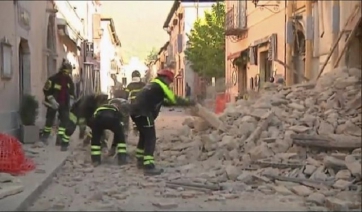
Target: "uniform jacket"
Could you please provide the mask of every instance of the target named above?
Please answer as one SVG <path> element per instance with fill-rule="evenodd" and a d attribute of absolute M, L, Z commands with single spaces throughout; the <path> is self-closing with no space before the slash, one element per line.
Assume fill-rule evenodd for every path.
<path fill-rule="evenodd" d="M 149 83 L 140 91 L 131 104 L 131 115 L 138 116 L 136 115 L 147 116 L 156 119 L 158 115 L 162 105 L 168 106 L 175 105 L 187 105 L 187 100 L 176 96 L 169 87 L 168 85 L 163 82 L 161 78 L 157 77 Z"/>
<path fill-rule="evenodd" d="M 146 84 L 144 82 L 138 81 L 140 82 L 131 82 L 131 83 L 127 85 L 126 90 L 127 94 L 126 99 L 128 99 L 132 102 L 136 97 L 136 96 L 142 89 Z"/>
<path fill-rule="evenodd" d="M 63 73 L 59 72 L 58 73 L 48 78 L 48 79 L 43 88 L 43 92 L 45 96 L 45 104 L 46 106 L 50 106 L 49 99 L 52 95 L 55 99 L 59 103 L 59 97 L 61 89 L 61 83 L 62 77 L 66 77 L 67 83 L 66 94 L 67 92 L 67 98 L 65 104 L 69 105 L 70 98 L 74 98 L 74 84 L 72 78 L 68 75 L 64 75 Z"/>

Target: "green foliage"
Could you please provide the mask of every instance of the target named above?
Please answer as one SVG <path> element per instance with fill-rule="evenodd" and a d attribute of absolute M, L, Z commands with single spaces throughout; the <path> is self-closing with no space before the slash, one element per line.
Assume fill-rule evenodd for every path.
<path fill-rule="evenodd" d="M 205 17 L 196 21 L 193 26 L 193 30 L 187 35 L 189 39 L 187 48 L 185 52 L 187 60 L 191 62 L 191 66 L 194 71 L 202 76 L 209 78 L 214 77 L 219 78 L 224 77 L 225 73 L 225 40 L 224 31 L 225 11 L 225 7 L 223 3 L 218 2 L 212 6 L 212 11 L 205 11 Z"/>
<path fill-rule="evenodd" d="M 147 56 L 146 61 L 149 62 L 155 60 L 157 60 L 158 52 L 158 51 L 154 46 Z"/>
<path fill-rule="evenodd" d="M 35 122 L 38 115 L 38 110 L 39 106 L 38 102 L 34 96 L 27 94 L 25 94 L 22 98 L 19 111 L 20 115 L 20 118 L 23 125 L 28 126 L 35 125 Z"/>

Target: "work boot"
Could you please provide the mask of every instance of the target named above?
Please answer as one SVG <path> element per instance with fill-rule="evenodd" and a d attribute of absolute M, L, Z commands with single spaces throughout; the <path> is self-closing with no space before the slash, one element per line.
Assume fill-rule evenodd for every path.
<path fill-rule="evenodd" d="M 161 175 L 159 174 L 163 173 L 164 170 L 159 168 L 156 168 L 154 164 L 148 164 L 150 165 L 146 165 L 142 166 L 144 167 L 144 175 Z"/>
<path fill-rule="evenodd" d="M 99 155 L 93 155 L 91 156 L 92 164 L 95 168 L 96 167 L 100 165 L 101 163 L 101 156 Z"/>
<path fill-rule="evenodd" d="M 137 168 L 142 169 L 144 168 L 143 163 L 143 158 L 137 158 Z"/>
<path fill-rule="evenodd" d="M 55 146 L 56 145 L 57 146 L 61 146 L 62 140 L 62 139 L 61 135 L 57 135 L 56 140 Z"/>
<path fill-rule="evenodd" d="M 127 164 L 127 154 L 123 153 L 119 153 L 118 156 L 118 165 L 123 165 Z"/>

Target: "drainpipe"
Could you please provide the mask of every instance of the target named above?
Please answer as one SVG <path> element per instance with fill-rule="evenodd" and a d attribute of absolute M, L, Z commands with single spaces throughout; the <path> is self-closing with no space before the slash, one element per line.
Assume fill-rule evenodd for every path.
<path fill-rule="evenodd" d="M 287 11 L 286 17 L 287 21 L 286 28 L 286 44 L 287 42 L 286 49 L 286 65 L 287 69 L 286 74 L 286 82 L 287 86 L 289 86 L 293 84 L 293 70 L 294 66 L 292 60 L 292 53 L 294 40 L 293 31 L 293 5 L 294 1 L 286 1 L 287 3 Z"/>
<path fill-rule="evenodd" d="M 312 79 L 312 69 L 313 49 L 313 26 L 312 7 L 312 1 L 308 0 L 306 2 L 305 0 L 306 10 L 306 42 L 305 46 L 306 50 L 305 57 L 305 77 L 309 79 Z"/>
<path fill-rule="evenodd" d="M 339 0 L 333 0 L 332 5 L 332 43 L 336 43 L 337 42 L 340 29 L 340 4 Z M 339 49 L 338 44 L 332 54 L 331 60 L 331 64 L 334 65 L 338 57 L 339 53 Z"/>

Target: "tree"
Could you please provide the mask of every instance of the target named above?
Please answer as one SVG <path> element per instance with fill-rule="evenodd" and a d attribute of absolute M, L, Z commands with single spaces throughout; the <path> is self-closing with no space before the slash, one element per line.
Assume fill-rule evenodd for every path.
<path fill-rule="evenodd" d="M 225 73 L 225 38 L 224 33 L 225 11 L 225 7 L 223 3 L 218 2 L 213 5 L 211 11 L 206 11 L 203 19 L 198 19 L 194 24 L 193 28 L 189 34 L 187 34 L 188 38 L 188 46 L 185 52 L 186 58 L 191 64 L 192 69 L 197 73 L 204 77 L 208 78 L 215 77 L 217 78 L 224 77 Z"/>
<path fill-rule="evenodd" d="M 148 64 L 150 61 L 157 60 L 158 52 L 156 48 L 154 46 L 147 56 L 146 61 Z"/>

